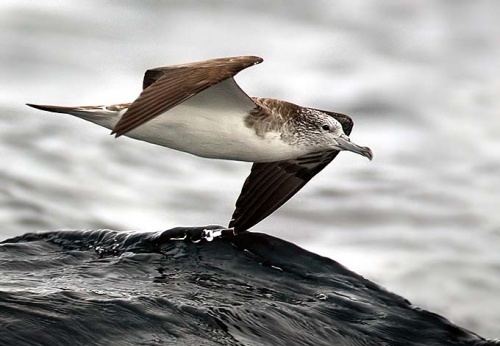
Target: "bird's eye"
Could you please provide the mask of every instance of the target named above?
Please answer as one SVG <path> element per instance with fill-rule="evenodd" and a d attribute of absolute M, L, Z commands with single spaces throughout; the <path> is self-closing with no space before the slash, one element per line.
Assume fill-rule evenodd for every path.
<path fill-rule="evenodd" d="M 326 124 L 324 125 L 322 125 L 322 129 L 326 131 L 330 131 L 330 126 Z"/>

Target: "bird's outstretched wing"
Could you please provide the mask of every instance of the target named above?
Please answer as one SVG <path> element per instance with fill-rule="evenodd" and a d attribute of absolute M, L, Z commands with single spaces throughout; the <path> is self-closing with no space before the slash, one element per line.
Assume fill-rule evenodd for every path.
<path fill-rule="evenodd" d="M 146 71 L 143 83 L 143 91 L 131 105 L 115 126 L 112 133 L 118 137 L 128 132 L 185 101 L 206 89 L 228 79 L 237 87 L 232 77 L 245 68 L 262 62 L 262 58 L 251 56 L 234 57 L 215 59 L 187 64 L 157 68 Z M 251 103 L 251 98 L 245 95 Z M 242 95 L 244 93 L 239 89 Z"/>
<path fill-rule="evenodd" d="M 236 203 L 236 207 L 231 220 L 229 226 L 234 228 L 235 232 L 241 232 L 250 228 L 274 212 L 294 195 L 311 179 L 325 167 L 338 155 L 339 151 L 334 150 L 332 151 L 312 153 L 296 159 L 266 163 L 254 163 L 250 174 L 245 181 L 238 199 Z M 338 120 L 342 124 L 345 134 L 349 135 L 352 129 L 353 124 L 351 119 L 345 115 L 331 112 L 321 111 L 329 114 Z"/>

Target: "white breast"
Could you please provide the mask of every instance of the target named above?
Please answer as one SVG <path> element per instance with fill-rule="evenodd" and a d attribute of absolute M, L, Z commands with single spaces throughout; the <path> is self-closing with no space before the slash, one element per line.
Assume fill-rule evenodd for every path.
<path fill-rule="evenodd" d="M 202 157 L 256 162 L 275 161 L 296 158 L 304 153 L 283 142 L 280 138 L 279 133 L 271 133 L 264 137 L 257 136 L 254 130 L 246 126 L 244 120 L 248 113 L 256 105 L 243 93 L 231 78 L 198 94 L 190 99 L 131 131 L 127 136 L 193 154 Z"/>

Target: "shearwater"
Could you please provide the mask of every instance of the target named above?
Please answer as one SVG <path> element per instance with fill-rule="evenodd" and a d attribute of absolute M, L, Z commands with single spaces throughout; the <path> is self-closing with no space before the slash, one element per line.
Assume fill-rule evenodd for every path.
<path fill-rule="evenodd" d="M 351 151 L 372 159 L 371 149 L 353 143 L 348 139 L 354 123 L 348 115 L 301 106 L 288 102 L 269 98 L 249 97 L 238 85 L 233 78 L 239 71 L 263 61 L 259 56 L 241 56 L 215 59 L 179 65 L 155 68 L 146 71 L 143 82 L 143 90 L 137 99 L 131 103 L 97 106 L 70 107 L 27 104 L 32 107 L 51 112 L 71 114 L 110 129 L 116 137 L 123 135 L 196 155 L 202 157 L 253 162 L 251 172 L 245 181 L 229 226 L 235 233 L 247 230 L 269 215 L 286 202 L 343 150 Z"/>

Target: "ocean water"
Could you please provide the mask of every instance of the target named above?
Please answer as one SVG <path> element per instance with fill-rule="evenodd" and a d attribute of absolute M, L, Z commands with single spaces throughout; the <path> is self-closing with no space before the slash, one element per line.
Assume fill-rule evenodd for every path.
<path fill-rule="evenodd" d="M 0 261 L 4 283 L 0 283 L 0 345 L 187 345 L 259 346 L 264 345 L 423 346 L 499 346 L 500 341 L 487 340 L 452 323 L 440 316 L 413 306 L 405 299 L 384 289 L 347 269 L 337 262 L 304 250 L 289 242 L 261 233 L 247 232 L 234 237 L 221 236 L 215 225 L 208 232 L 203 228 L 180 228 L 159 232 L 121 232 L 106 230 L 29 233 L 0 242 Z"/>
<path fill-rule="evenodd" d="M 107 130 L 68 116 L 45 114 L 29 108 L 24 103 L 83 105 L 129 102 L 138 95 L 146 68 L 232 55 L 259 55 L 266 61 L 237 75 L 237 81 L 250 95 L 280 98 L 304 105 L 347 113 L 355 120 L 352 140 L 372 148 L 376 158 L 371 162 L 349 153 L 343 153 L 282 208 L 252 229 L 282 238 L 337 261 L 360 274 L 409 299 L 412 303 L 443 315 L 457 324 L 488 338 L 500 337 L 500 63 L 500 3 L 496 1 L 341 1 L 280 1 L 271 2 L 189 1 L 85 1 L 1 1 L 0 12 L 0 240 L 38 230 L 111 228 L 116 230 L 157 231 L 183 225 L 227 224 L 250 164 L 208 160 L 125 138 L 114 139 Z"/>

